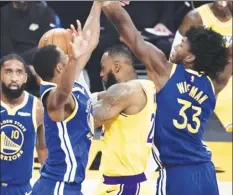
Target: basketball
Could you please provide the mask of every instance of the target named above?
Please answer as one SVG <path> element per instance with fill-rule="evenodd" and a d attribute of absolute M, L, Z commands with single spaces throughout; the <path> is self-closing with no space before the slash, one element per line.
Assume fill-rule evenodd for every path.
<path fill-rule="evenodd" d="M 47 45 L 55 45 L 64 51 L 64 53 L 69 54 L 71 50 L 70 44 L 69 44 L 72 40 L 72 35 L 71 31 L 65 30 L 67 29 L 59 28 L 54 28 L 56 29 L 52 29 L 46 32 L 41 38 L 38 45 L 38 48 L 41 48 Z"/>

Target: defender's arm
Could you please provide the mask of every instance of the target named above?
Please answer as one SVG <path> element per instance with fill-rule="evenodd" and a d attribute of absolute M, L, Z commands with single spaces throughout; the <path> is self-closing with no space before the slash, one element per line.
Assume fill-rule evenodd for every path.
<path fill-rule="evenodd" d="M 74 105 L 74 101 L 71 95 L 73 86 L 76 76 L 76 74 L 81 72 L 83 68 L 81 65 L 80 58 L 87 50 L 87 48 L 90 36 L 90 33 L 87 33 L 87 37 L 85 40 L 82 34 L 82 30 L 80 22 L 78 20 L 78 32 L 73 32 L 73 40 L 71 44 L 71 52 L 69 55 L 69 59 L 68 63 L 64 68 L 64 69 L 61 74 L 59 82 L 56 88 L 53 89 L 49 94 L 47 98 L 47 108 L 48 110 L 57 111 L 63 109 L 65 104 L 67 104 Z"/>
<path fill-rule="evenodd" d="M 97 1 L 94 1 L 89 15 L 86 21 L 83 29 L 84 35 L 84 38 L 88 38 L 85 35 L 89 30 L 91 33 L 91 35 L 90 40 L 88 45 L 87 50 L 84 55 L 80 56 L 79 63 L 81 69 L 84 69 L 92 54 L 92 53 L 97 46 L 99 42 L 100 30 L 100 17 L 102 5 L 102 3 Z M 76 75 L 76 79 L 77 81 L 80 75 L 80 74 L 78 71 Z M 72 24 L 71 29 L 74 30 L 74 26 Z M 85 82 L 84 77 L 82 82 Z M 82 74 L 81 76 L 83 76 Z"/>
<path fill-rule="evenodd" d="M 123 39 L 124 43 L 128 46 L 140 61 L 145 64 L 149 78 L 154 81 L 157 89 L 161 88 L 163 84 L 161 84 L 161 77 L 165 77 L 168 78 L 170 73 L 171 68 L 168 64 L 165 54 L 155 46 L 147 42 L 145 42 L 139 31 L 136 28 L 131 19 L 129 15 L 118 3 L 112 3 L 102 8 L 104 12 L 108 18 L 114 25 Z"/>

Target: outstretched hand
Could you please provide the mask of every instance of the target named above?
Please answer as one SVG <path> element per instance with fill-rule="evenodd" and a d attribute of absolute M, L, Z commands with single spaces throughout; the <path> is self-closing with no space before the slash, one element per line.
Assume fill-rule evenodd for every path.
<path fill-rule="evenodd" d="M 75 25 L 70 25 L 72 33 L 72 42 L 70 42 L 71 50 L 70 56 L 68 57 L 76 59 L 85 53 L 87 49 L 89 40 L 90 40 L 91 36 L 91 32 L 89 31 L 86 32 L 85 37 L 84 36 L 82 31 L 82 27 L 80 22 L 81 21 L 77 20 L 77 31 L 74 26 Z"/>

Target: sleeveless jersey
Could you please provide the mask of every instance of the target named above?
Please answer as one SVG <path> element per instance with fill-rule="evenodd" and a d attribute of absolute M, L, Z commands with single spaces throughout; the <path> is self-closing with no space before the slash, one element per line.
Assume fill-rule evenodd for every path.
<path fill-rule="evenodd" d="M 153 82 L 146 80 L 135 80 L 135 82 L 140 82 L 146 94 L 147 98 L 147 103 L 143 110 L 137 114 L 133 115 L 120 114 L 120 115 L 104 124 L 103 128 L 104 128 L 103 146 L 102 153 L 101 165 L 100 169 L 105 176 L 125 176 L 141 174 L 145 171 L 147 165 L 147 161 L 151 151 L 151 147 L 153 138 L 154 125 L 156 108 L 155 95 L 155 87 Z"/>
<path fill-rule="evenodd" d="M 207 4 L 201 6 L 196 9 L 200 15 L 201 18 L 203 22 L 203 25 L 207 27 L 210 27 L 215 31 L 219 33 L 225 37 L 227 41 L 227 46 L 229 46 L 232 42 L 232 16 L 231 19 L 225 22 L 220 21 L 213 13 L 209 7 L 209 5 Z"/>
<path fill-rule="evenodd" d="M 1 119 L 0 123 L 1 127 L 1 148 L 1 177 L 0 179 L 2 183 L 6 183 L 8 185 L 15 184 L 19 185 L 28 183 L 32 176 L 34 153 L 35 137 L 37 128 L 36 119 L 36 106 L 37 98 L 24 91 L 25 96 L 23 102 L 19 105 L 11 108 L 6 104 L 1 101 Z"/>
<path fill-rule="evenodd" d="M 213 86 L 211 80 L 206 76 L 191 70 L 185 70 L 183 66 L 174 64 L 171 73 L 171 77 L 160 92 L 156 95 L 157 103 L 157 109 L 155 125 L 154 143 L 160 154 L 161 163 L 166 167 L 181 165 L 188 165 L 212 161 L 211 160 L 211 153 L 207 148 L 202 141 L 204 130 L 208 120 L 214 111 L 216 100 Z"/>
<path fill-rule="evenodd" d="M 45 131 L 46 143 L 48 150 L 48 157 L 44 165 L 41 170 L 41 175 L 48 178 L 58 181 L 69 182 L 74 182 L 80 184 L 84 180 L 85 176 L 85 171 L 88 159 L 88 155 L 91 141 L 90 140 L 92 136 L 91 133 L 91 129 L 93 126 L 92 108 L 91 103 L 86 91 L 82 86 L 77 83 L 74 83 L 72 94 L 75 101 L 75 108 L 71 115 L 65 120 L 60 122 L 55 122 L 51 120 L 46 110 L 45 109 L 44 118 Z M 46 93 L 56 87 L 56 84 L 46 82 L 42 81 L 40 88 L 40 93 L 44 106 L 46 109 L 44 98 Z"/>
<path fill-rule="evenodd" d="M 219 94 L 217 100 L 215 112 L 219 119 L 222 123 L 226 130 L 230 132 L 232 131 L 232 81 L 231 78 L 227 85 Z M 227 48 L 232 42 L 232 16 L 230 20 L 226 22 L 222 22 L 218 20 L 210 9 L 208 5 L 209 4 L 207 4 L 197 8 L 197 9 L 202 19 L 204 25 L 208 27 L 212 27 L 215 31 L 225 36 L 225 37 L 227 41 Z"/>

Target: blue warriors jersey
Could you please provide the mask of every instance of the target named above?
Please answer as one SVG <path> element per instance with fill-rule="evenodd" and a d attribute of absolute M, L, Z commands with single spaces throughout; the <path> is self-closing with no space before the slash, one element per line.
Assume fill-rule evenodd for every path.
<path fill-rule="evenodd" d="M 73 90 L 72 94 L 75 101 L 75 108 L 73 112 L 66 120 L 59 122 L 52 121 L 48 115 L 48 114 L 45 108 L 44 119 L 45 131 L 46 143 L 48 150 L 48 157 L 44 165 L 41 170 L 41 175 L 47 178 L 52 179 L 57 181 L 81 183 L 85 177 L 85 171 L 88 159 L 88 155 L 91 141 L 91 129 L 93 126 L 92 108 L 91 104 L 90 99 L 86 91 L 82 86 L 77 83 L 74 83 Z M 56 87 L 54 83 L 42 82 L 40 88 L 40 92 L 41 98 L 46 109 L 45 101 L 44 100 L 45 96 L 48 92 Z"/>
<path fill-rule="evenodd" d="M 191 70 L 184 69 L 183 65 L 175 65 L 174 63 L 171 73 L 171 77 L 165 85 L 157 95 L 157 109 L 155 127 L 154 143 L 160 154 L 160 159 L 165 167 L 181 165 L 189 165 L 199 163 L 207 162 L 211 161 L 211 153 L 202 141 L 204 130 L 205 127 L 214 110 L 216 101 L 214 89 L 210 78 L 204 75 Z"/>
<path fill-rule="evenodd" d="M 33 156 L 35 141 L 35 136 L 37 127 L 36 120 L 36 106 L 37 98 L 33 96 L 26 92 L 24 92 L 25 96 L 23 102 L 19 105 L 11 108 L 6 104 L 1 101 L 0 111 L 1 117 L 0 125 L 1 137 L 0 147 L 1 151 L 1 177 L 0 179 L 2 183 L 11 184 L 26 184 L 30 180 L 32 176 L 33 164 L 34 154 Z"/>

